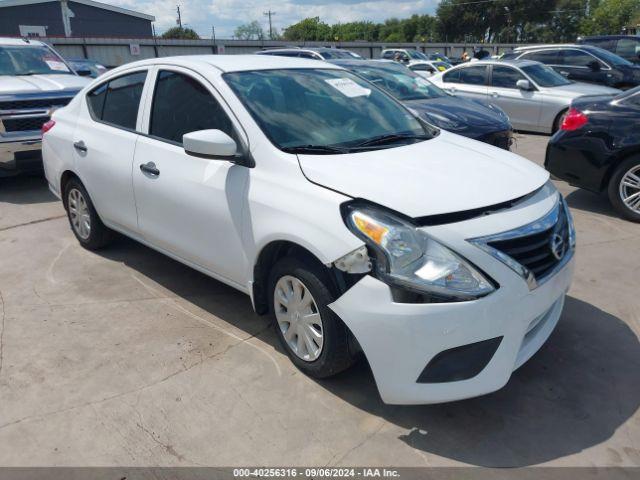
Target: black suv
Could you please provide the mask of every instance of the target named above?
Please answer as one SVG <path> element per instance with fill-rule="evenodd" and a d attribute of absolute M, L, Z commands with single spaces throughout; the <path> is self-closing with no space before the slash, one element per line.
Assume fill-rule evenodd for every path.
<path fill-rule="evenodd" d="M 640 85 L 640 67 L 604 49 L 590 45 L 543 45 L 532 47 L 518 47 L 512 52 L 505 54 L 502 58 L 512 58 L 532 60 L 541 62 L 550 66 L 564 76 L 575 81 L 601 84 L 615 88 L 626 89 Z"/>
<path fill-rule="evenodd" d="M 593 36 L 578 38 L 578 43 L 592 45 L 610 51 L 627 60 L 633 63 L 640 64 L 640 36 L 624 35 L 603 35 L 601 36 Z"/>

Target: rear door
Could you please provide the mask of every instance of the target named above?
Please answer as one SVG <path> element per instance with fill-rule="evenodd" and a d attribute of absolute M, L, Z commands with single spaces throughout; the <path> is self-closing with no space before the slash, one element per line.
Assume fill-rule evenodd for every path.
<path fill-rule="evenodd" d="M 487 99 L 488 89 L 487 85 L 488 69 L 488 65 L 469 65 L 449 71 L 443 75 L 443 87 L 451 93 L 456 94 L 470 98 L 485 100 Z"/>
<path fill-rule="evenodd" d="M 516 84 L 518 80 L 528 80 L 518 69 L 505 65 L 493 65 L 491 73 L 490 83 L 488 91 L 489 95 L 487 100 L 501 107 L 509 116 L 513 127 L 517 129 L 530 129 L 535 128 L 538 124 L 542 102 L 539 92 L 535 89 L 531 91 L 527 91 L 519 89 Z"/>
<path fill-rule="evenodd" d="M 560 60 L 561 64 L 560 73 L 572 80 L 582 82 L 606 84 L 606 71 L 610 68 L 601 61 L 584 50 L 578 49 L 565 49 L 560 52 Z M 598 64 L 598 68 L 594 69 L 591 65 Z"/>
<path fill-rule="evenodd" d="M 146 79 L 148 74 L 147 69 L 137 69 L 114 78 L 97 86 L 88 93 L 82 107 L 83 111 L 82 120 L 77 123 L 73 138 L 77 170 L 102 220 L 122 230 L 132 233 L 137 231 L 137 218 L 131 178 L 131 170 L 141 117 L 141 100 Z"/>
<path fill-rule="evenodd" d="M 187 154 L 182 147 L 182 136 L 186 133 L 206 129 L 218 129 L 230 135 L 239 146 L 247 143 L 246 138 L 219 95 L 204 78 L 189 70 L 170 66 L 157 68 L 153 73 L 153 93 L 148 96 L 143 131 L 136 148 L 133 166 L 133 178 L 140 232 L 149 243 L 213 274 L 239 284 L 246 270 L 247 263 L 241 243 L 241 214 L 246 202 L 246 188 L 250 169 L 226 161 L 207 159 Z"/>

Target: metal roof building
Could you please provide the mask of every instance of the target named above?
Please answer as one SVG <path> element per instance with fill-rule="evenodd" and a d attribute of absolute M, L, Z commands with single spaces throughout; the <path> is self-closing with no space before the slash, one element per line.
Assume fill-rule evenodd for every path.
<path fill-rule="evenodd" d="M 152 23 L 155 19 L 153 16 L 91 0 L 0 0 L 0 36 L 81 37 L 152 37 Z"/>

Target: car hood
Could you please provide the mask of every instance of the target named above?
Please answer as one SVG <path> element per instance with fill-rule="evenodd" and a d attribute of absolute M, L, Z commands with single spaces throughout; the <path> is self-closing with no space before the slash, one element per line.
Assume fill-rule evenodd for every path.
<path fill-rule="evenodd" d="M 491 132 L 507 130 L 511 128 L 506 118 L 484 105 L 470 100 L 446 95 L 448 96 L 429 99 L 408 101 L 403 103 L 416 112 L 428 122 L 446 130 L 466 136 L 473 137 L 482 135 Z"/>
<path fill-rule="evenodd" d="M 585 95 L 619 94 L 621 91 L 617 89 L 604 86 L 585 83 L 575 82 L 568 85 L 553 87 L 546 89 L 554 93 L 574 97 Z"/>
<path fill-rule="evenodd" d="M 29 93 L 56 92 L 67 90 L 77 92 L 89 83 L 92 79 L 69 74 L 52 74 L 47 75 L 11 76 L 0 76 L 0 94 L 16 94 Z"/>
<path fill-rule="evenodd" d="M 527 195 L 547 182 L 549 175 L 546 171 L 533 163 L 507 151 L 443 131 L 438 136 L 430 140 L 400 147 L 342 155 L 298 155 L 300 165 L 305 176 L 312 182 L 355 198 L 366 199 L 412 217 L 417 217 L 457 212 L 494 205 Z"/>

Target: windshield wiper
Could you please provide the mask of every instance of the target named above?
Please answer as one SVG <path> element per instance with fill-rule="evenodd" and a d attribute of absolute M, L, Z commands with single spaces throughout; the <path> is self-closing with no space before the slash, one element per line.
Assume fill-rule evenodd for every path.
<path fill-rule="evenodd" d="M 418 140 L 427 140 L 432 138 L 432 136 L 421 134 L 387 134 L 371 138 L 359 143 L 351 148 L 356 148 L 387 144 L 394 143 L 399 141 L 408 139 L 411 140 L 413 139 Z"/>
<path fill-rule="evenodd" d="M 316 145 L 300 145 L 302 146 L 285 147 L 280 150 L 288 153 L 299 154 L 341 154 L 348 153 L 348 149 L 330 146 Z"/>

